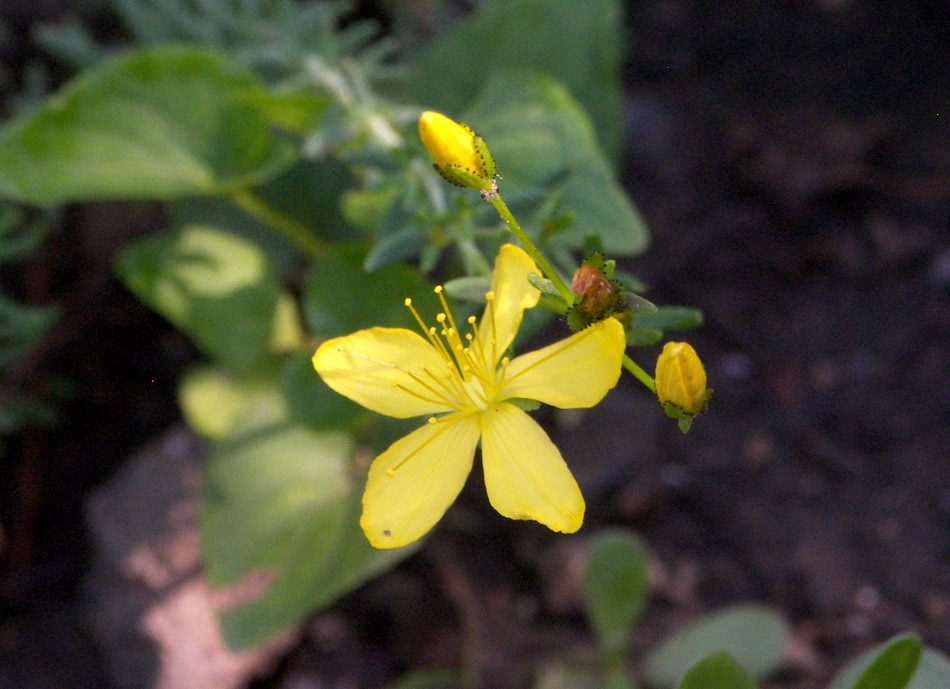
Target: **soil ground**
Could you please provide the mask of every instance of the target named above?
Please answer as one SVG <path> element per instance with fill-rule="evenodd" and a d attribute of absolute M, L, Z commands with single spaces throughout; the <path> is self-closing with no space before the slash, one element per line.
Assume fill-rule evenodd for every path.
<path fill-rule="evenodd" d="M 715 394 L 709 411 L 685 438 L 630 379 L 587 417 L 541 416 L 576 471 L 590 506 L 585 530 L 623 524 L 641 533 L 654 552 L 653 597 L 633 643 L 634 657 L 680 623 L 732 601 L 759 600 L 786 613 L 795 632 L 787 668 L 766 686 L 817 689 L 853 654 L 902 630 L 917 630 L 932 647 L 950 651 L 950 216 L 950 13 L 944 3 L 830 0 L 775 2 L 643 0 L 626 9 L 624 182 L 654 233 L 650 251 L 624 266 L 647 280 L 655 303 L 698 305 L 706 314 L 706 327 L 685 336 L 703 356 Z M 174 383 L 195 352 L 174 330 L 140 306 L 110 278 L 108 258 L 124 241 L 155 223 L 153 210 L 109 205 L 69 212 L 66 232 L 54 238 L 26 275 L 39 292 L 65 305 L 41 366 L 71 378 L 77 392 L 57 430 L 20 434 L 3 463 L 5 559 L 1 632 L 33 635 L 36 651 L 3 661 L 33 666 L 31 687 L 109 687 L 102 667 L 73 612 L 74 589 L 87 561 L 80 510 L 84 494 L 109 476 L 128 452 L 175 421 Z M 312 621 L 299 645 L 259 687 L 375 687 L 410 668 L 465 664 L 485 686 L 527 686 L 530 669 L 546 659 L 580 656 L 591 647 L 574 595 L 581 542 L 550 535 L 540 527 L 505 521 L 489 510 L 477 471 L 447 520 L 417 556 Z M 635 356 L 645 366 L 658 352 L 647 348 Z"/>

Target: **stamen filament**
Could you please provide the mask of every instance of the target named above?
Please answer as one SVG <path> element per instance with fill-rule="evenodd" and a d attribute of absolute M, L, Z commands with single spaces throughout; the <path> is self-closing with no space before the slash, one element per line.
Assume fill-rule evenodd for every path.
<path fill-rule="evenodd" d="M 575 345 L 581 342 L 592 334 L 597 326 L 595 325 L 582 332 L 580 337 L 574 336 L 566 340 L 562 341 L 563 346 L 554 350 L 545 356 L 539 359 L 526 368 L 520 371 L 507 381 L 509 382 L 513 381 L 550 359 L 559 355 Z"/>
<path fill-rule="evenodd" d="M 453 408 L 461 410 L 461 407 L 450 403 L 443 399 L 432 399 L 408 388 L 397 381 L 393 381 L 392 386 L 406 393 L 423 401 L 434 404 L 449 406 Z"/>
<path fill-rule="evenodd" d="M 406 373 L 416 382 L 437 397 L 442 399 L 445 405 L 456 409 L 461 410 L 462 408 L 457 399 L 451 398 L 443 393 L 430 386 L 422 379 L 411 372 Z M 422 370 L 434 381 L 439 382 L 437 378 L 431 374 L 428 370 L 424 369 Z"/>
<path fill-rule="evenodd" d="M 455 421 L 460 417 L 454 416 L 446 417 L 446 425 L 435 433 L 423 443 L 404 458 L 395 466 L 386 470 L 387 476 L 391 478 L 395 475 L 395 472 L 407 463 L 411 459 L 440 436 L 443 433 L 451 427 L 451 422 Z"/>

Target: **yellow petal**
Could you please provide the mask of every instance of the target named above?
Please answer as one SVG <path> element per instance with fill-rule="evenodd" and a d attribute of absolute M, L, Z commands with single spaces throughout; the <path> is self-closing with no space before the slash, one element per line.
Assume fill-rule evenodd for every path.
<path fill-rule="evenodd" d="M 438 167 L 445 169 L 452 165 L 468 170 L 477 175 L 485 175 L 475 144 L 475 135 L 469 128 L 437 112 L 427 111 L 420 116 L 419 129 L 420 138 Z"/>
<path fill-rule="evenodd" d="M 706 387 L 707 383 L 706 373 L 702 363 L 692 346 L 684 342 L 667 342 L 657 360 L 655 380 L 655 389 L 661 404 L 671 402 L 688 415 L 695 415 L 703 410 L 708 396 Z"/>
<path fill-rule="evenodd" d="M 482 459 L 486 487 L 490 503 L 499 513 L 508 518 L 535 520 L 558 532 L 573 533 L 582 525 L 585 508 L 584 499 L 576 482 L 558 450 L 541 427 L 527 414 L 513 405 L 503 403 L 482 414 Z"/>
<path fill-rule="evenodd" d="M 449 400 L 439 396 L 440 389 L 431 376 L 447 377 L 447 366 L 441 355 L 428 341 L 410 330 L 375 327 L 322 343 L 313 358 L 314 368 L 332 389 L 367 408 L 382 414 L 398 418 L 405 418 L 448 411 L 453 408 Z"/>
<path fill-rule="evenodd" d="M 513 245 L 507 244 L 502 246 L 495 263 L 492 291 L 495 299 L 487 306 L 479 327 L 479 340 L 487 353 L 495 352 L 497 361 L 510 345 L 520 325 L 524 310 L 535 306 L 540 298 L 540 292 L 527 281 L 528 272 L 540 273 L 532 258 L 523 250 Z M 492 339 L 496 340 L 493 350 Z"/>
<path fill-rule="evenodd" d="M 508 366 L 501 395 L 502 399 L 517 397 L 527 398 L 561 408 L 589 408 L 599 403 L 610 389 L 614 387 L 619 379 L 623 355 L 626 344 L 623 326 L 615 319 L 609 317 L 559 342 L 515 358 Z"/>
<path fill-rule="evenodd" d="M 414 542 L 426 534 L 439 520 L 460 492 L 471 469 L 480 431 L 474 416 L 449 417 L 435 424 L 428 424 L 396 442 L 373 461 L 363 497 L 363 511 L 360 523 L 369 542 L 376 548 L 395 548 Z"/>

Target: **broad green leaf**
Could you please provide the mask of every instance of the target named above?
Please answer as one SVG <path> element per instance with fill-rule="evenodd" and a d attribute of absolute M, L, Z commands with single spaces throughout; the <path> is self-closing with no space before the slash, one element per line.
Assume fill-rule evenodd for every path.
<path fill-rule="evenodd" d="M 257 246 L 232 234 L 211 227 L 189 226 L 176 231 L 164 232 L 141 239 L 125 247 L 116 260 L 116 272 L 125 285 L 140 299 L 186 333 L 207 354 L 236 369 L 248 369 L 258 364 L 267 355 L 274 329 L 275 310 L 279 295 L 279 286 L 266 258 Z"/>
<path fill-rule="evenodd" d="M 754 678 L 761 678 L 778 667 L 781 663 L 788 632 L 788 624 L 777 612 L 758 604 L 738 604 L 720 610 L 695 622 L 664 640 L 646 658 L 644 667 L 646 679 L 654 686 L 672 686 L 679 678 L 683 669 L 712 654 L 723 652 L 728 654 Z"/>
<path fill-rule="evenodd" d="M 291 164 L 297 155 L 291 143 L 274 133 L 274 124 L 301 123 L 306 102 L 295 96 L 283 112 L 279 97 L 267 91 L 250 73 L 208 50 L 177 46 L 127 52 L 84 73 L 47 99 L 39 108 L 0 129 L 0 196 L 40 205 L 108 198 L 162 198 L 217 194 L 266 180 Z"/>
<path fill-rule="evenodd" d="M 291 356 L 285 364 L 281 374 L 281 385 L 291 417 L 294 421 L 316 429 L 341 428 L 348 424 L 360 413 L 361 407 L 328 387 L 316 372 L 312 364 L 312 352 Z"/>
<path fill-rule="evenodd" d="M 179 385 L 178 392 L 179 405 L 187 422 L 199 433 L 211 439 L 220 440 L 232 435 L 239 423 L 246 432 L 249 426 L 256 427 L 271 425 L 286 418 L 286 403 L 274 381 L 265 375 L 238 376 L 219 367 L 201 365 L 188 370 Z"/>
<path fill-rule="evenodd" d="M 611 255 L 627 255 L 642 252 L 648 243 L 648 234 L 644 221 L 620 187 L 600 149 L 589 119 L 563 86 L 553 79 L 538 73 L 500 71 L 493 75 L 474 106 L 462 119 L 484 137 L 496 161 L 501 179 L 498 185 L 506 199 L 513 199 L 520 193 L 537 194 L 542 187 L 559 196 L 558 212 L 574 217 L 574 224 L 550 237 L 551 245 L 582 249 L 588 236 L 597 235 L 605 252 Z M 542 228 L 533 228 L 537 234 Z"/>
<path fill-rule="evenodd" d="M 330 157 L 316 161 L 300 160 L 290 168 L 254 190 L 254 195 L 269 208 L 291 218 L 309 230 L 317 241 L 350 240 L 360 236 L 359 232 L 341 216 L 338 206 L 339 195 L 355 181 L 340 162 Z M 284 274 L 299 262 L 300 254 L 287 240 L 258 218 L 252 216 L 228 197 L 195 197 L 175 201 L 170 204 L 171 224 L 177 226 L 192 224 L 210 225 L 230 230 L 259 244 L 273 260 L 279 273 Z"/>
<path fill-rule="evenodd" d="M 565 2 L 561 0 L 515 0 L 495 3 L 444 33 L 424 50 L 412 72 L 411 86 L 418 101 L 430 109 L 440 110 L 455 118 L 472 103 L 488 76 L 505 69 L 530 68 L 552 75 L 565 84 L 590 115 L 596 126 L 598 139 L 614 157 L 620 149 L 620 44 L 621 4 L 616 0 L 592 0 L 585 2 Z M 487 139 L 490 149 L 494 151 L 493 140 Z"/>
<path fill-rule="evenodd" d="M 831 689 L 944 689 L 950 681 L 950 661 L 943 654 L 930 650 L 923 650 L 919 637 L 904 634 L 896 636 L 884 644 L 863 654 L 839 673 L 828 688 Z"/>
<path fill-rule="evenodd" d="M 625 530 L 613 529 L 599 532 L 590 541 L 585 569 L 585 612 L 603 651 L 612 652 L 623 648 L 642 610 L 648 590 L 647 571 L 647 548 L 637 536 Z"/>
<path fill-rule="evenodd" d="M 690 668 L 678 685 L 678 689 L 756 689 L 756 685 L 746 671 L 733 659 L 726 653 L 718 653 L 705 658 Z"/>
<path fill-rule="evenodd" d="M 223 634 L 229 646 L 238 650 L 262 643 L 328 605 L 412 553 L 416 546 L 390 551 L 375 550 L 367 542 L 359 527 L 361 485 L 354 479 L 351 466 L 352 444 L 348 436 L 341 433 L 320 433 L 298 426 L 278 426 L 245 434 L 216 447 L 206 468 L 201 519 L 204 555 L 208 580 L 224 603 L 219 612 Z"/>
<path fill-rule="evenodd" d="M 347 334 L 363 328 L 377 326 L 419 328 L 404 302 L 407 297 L 412 299 L 421 313 L 433 316 L 441 308 L 430 287 L 415 270 L 401 264 L 391 264 L 372 273 L 366 273 L 363 267 L 367 249 L 357 245 L 336 246 L 314 265 L 307 277 L 302 302 L 304 318 L 311 331 L 328 337 Z"/>

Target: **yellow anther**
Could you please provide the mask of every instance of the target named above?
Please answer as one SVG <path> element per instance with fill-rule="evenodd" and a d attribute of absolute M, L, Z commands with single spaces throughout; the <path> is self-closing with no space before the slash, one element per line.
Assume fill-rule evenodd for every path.
<path fill-rule="evenodd" d="M 492 291 L 490 291 L 485 294 L 485 297 L 486 301 L 493 301 L 495 297 L 495 293 Z"/>
<path fill-rule="evenodd" d="M 436 417 L 432 416 L 427 419 L 427 422 L 432 425 L 438 423 L 438 419 Z"/>
<path fill-rule="evenodd" d="M 391 478 L 394 476 L 395 472 L 392 468 L 386 470 L 386 472 L 387 476 Z"/>
<path fill-rule="evenodd" d="M 509 365 L 510 361 L 509 357 L 503 357 L 501 361 L 501 364 L 503 367 Z"/>
<path fill-rule="evenodd" d="M 404 301 L 404 305 L 408 307 L 411 306 L 412 302 L 411 298 L 406 297 Z"/>
<path fill-rule="evenodd" d="M 477 320 L 475 316 L 473 315 L 468 317 L 467 321 L 470 325 L 474 325 L 475 324 Z"/>
<path fill-rule="evenodd" d="M 436 317 L 437 322 L 441 324 L 445 322 L 446 318 L 446 317 L 445 313 L 439 313 Z"/>
<path fill-rule="evenodd" d="M 443 290 L 443 286 L 441 285 L 437 285 L 434 289 L 434 293 L 437 294 L 441 294 Z"/>

